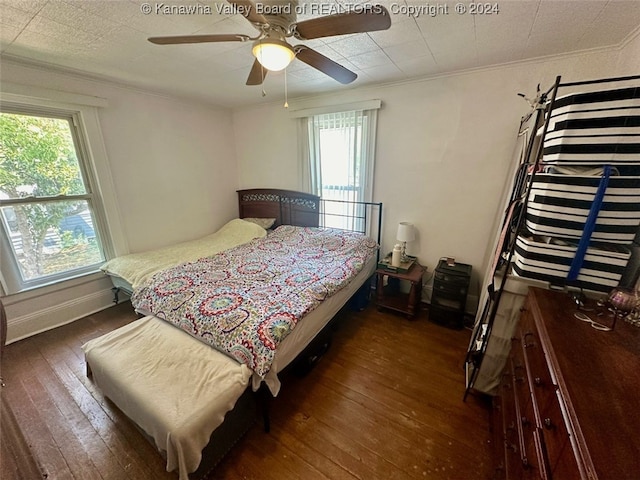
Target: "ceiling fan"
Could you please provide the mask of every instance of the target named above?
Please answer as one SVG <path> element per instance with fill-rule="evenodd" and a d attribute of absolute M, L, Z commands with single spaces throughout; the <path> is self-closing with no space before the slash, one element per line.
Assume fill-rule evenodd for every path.
<path fill-rule="evenodd" d="M 217 42 L 253 42 L 252 52 L 256 58 L 247 79 L 246 85 L 261 85 L 268 71 L 278 71 L 287 67 L 292 60 L 296 58 L 343 84 L 351 83 L 358 77 L 355 73 L 316 51 L 302 44 L 292 46 L 287 42 L 286 38 L 293 37 L 299 40 L 307 40 L 345 34 L 362 33 L 389 29 L 391 22 L 389 12 L 382 5 L 356 5 L 345 11 L 297 22 L 297 12 L 301 11 L 297 0 L 256 3 L 252 0 L 226 0 L 233 6 L 236 13 L 241 13 L 260 32 L 254 37 L 242 34 L 212 34 L 154 37 L 147 39 L 152 43 L 162 45 Z"/>

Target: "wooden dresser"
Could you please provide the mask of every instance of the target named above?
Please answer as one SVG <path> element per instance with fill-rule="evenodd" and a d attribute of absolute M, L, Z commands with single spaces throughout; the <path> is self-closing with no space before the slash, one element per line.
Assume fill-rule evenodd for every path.
<path fill-rule="evenodd" d="M 493 422 L 496 456 L 495 478 L 520 479 L 640 479 L 640 328 L 619 320 L 613 332 L 599 331 L 572 316 L 577 309 L 568 294 L 535 288 L 530 288 L 512 344 L 511 352 L 502 379 L 498 395 L 494 397 Z M 598 321 L 611 325 L 609 318 Z"/>

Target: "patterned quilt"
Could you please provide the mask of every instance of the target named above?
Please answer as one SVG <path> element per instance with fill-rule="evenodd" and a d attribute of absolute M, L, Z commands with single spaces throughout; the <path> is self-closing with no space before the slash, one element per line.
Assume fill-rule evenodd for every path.
<path fill-rule="evenodd" d="M 192 335 L 245 364 L 262 378 L 269 372 L 277 347 L 295 327 L 298 321 L 322 302 L 345 286 L 354 278 L 377 249 L 376 241 L 360 234 L 331 229 L 281 226 L 268 235 L 212 256 L 165 270 L 156 274 L 142 287 L 134 292 L 131 303 L 142 314 L 153 314 L 178 326 Z"/>

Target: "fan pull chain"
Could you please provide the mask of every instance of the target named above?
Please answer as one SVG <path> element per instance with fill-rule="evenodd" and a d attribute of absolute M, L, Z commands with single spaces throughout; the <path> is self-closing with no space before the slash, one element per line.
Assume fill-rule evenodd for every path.
<path fill-rule="evenodd" d="M 285 99 L 284 108 L 286 109 L 289 107 L 288 102 L 288 93 L 287 74 L 287 68 L 285 68 L 284 80 L 285 86 Z"/>
<path fill-rule="evenodd" d="M 260 67 L 261 79 L 262 93 L 262 97 L 264 97 L 267 95 L 266 91 L 264 87 L 264 77 L 265 79 L 264 70 L 264 66 L 262 66 L 261 60 L 260 58 Z M 262 58 L 262 53 L 260 53 L 261 58 Z"/>

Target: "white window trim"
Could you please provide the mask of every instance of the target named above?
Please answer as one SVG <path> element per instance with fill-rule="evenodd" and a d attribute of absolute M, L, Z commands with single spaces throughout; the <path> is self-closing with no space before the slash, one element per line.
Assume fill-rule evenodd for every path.
<path fill-rule="evenodd" d="M 378 99 L 370 100 L 345 104 L 324 106 L 312 108 L 298 109 L 290 110 L 290 117 L 295 118 L 309 117 L 329 113 L 336 113 L 348 111 L 367 110 L 371 110 L 380 109 L 382 105 L 382 101 Z"/>
<path fill-rule="evenodd" d="M 104 98 L 73 93 L 56 90 L 17 84 L 8 82 L 2 82 L 0 92 L 0 101 L 11 101 L 29 105 L 36 105 L 57 108 L 62 105 L 73 106 L 98 107 L 108 107 L 108 101 Z"/>
<path fill-rule="evenodd" d="M 86 167 L 90 169 L 89 176 L 95 183 L 92 188 L 101 204 L 99 208 L 104 228 L 102 234 L 105 254 L 107 258 L 128 253 L 128 244 L 123 229 L 113 180 L 99 120 L 98 108 L 107 107 L 107 101 L 100 98 L 41 88 L 7 83 L 1 83 L 0 88 L 0 104 L 26 108 L 53 109 L 57 111 L 64 111 L 77 117 L 80 134 L 86 139 Z M 36 290 L 51 287 L 51 284 L 34 288 Z M 29 290 L 13 294 L 19 297 Z M 56 282 L 62 284 L 73 279 Z M 5 284 L 0 274 L 0 283 Z M 96 274 L 87 274 L 89 278 Z"/>

